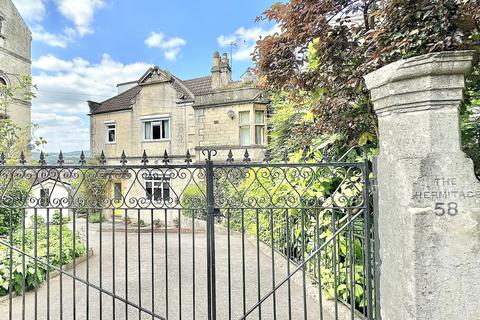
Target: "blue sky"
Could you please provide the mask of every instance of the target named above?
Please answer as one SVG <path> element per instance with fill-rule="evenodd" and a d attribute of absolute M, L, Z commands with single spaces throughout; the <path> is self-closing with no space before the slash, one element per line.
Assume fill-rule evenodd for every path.
<path fill-rule="evenodd" d="M 184 79 L 207 75 L 210 71 L 213 51 L 230 52 L 230 42 L 239 43 L 233 54 L 234 78 L 238 78 L 248 66 L 252 65 L 250 56 L 256 39 L 275 31 L 275 25 L 267 22 L 255 22 L 255 18 L 275 0 L 211 0 L 207 1 L 120 0 L 13 0 L 32 31 L 33 36 L 32 55 L 32 71 L 34 82 L 38 87 L 38 93 L 32 107 L 32 121 L 42 126 L 35 134 L 43 137 L 48 141 L 45 151 L 71 151 L 89 148 L 89 128 L 87 100 L 102 101 L 116 93 L 116 83 L 138 79 L 152 65 L 157 65 Z"/>

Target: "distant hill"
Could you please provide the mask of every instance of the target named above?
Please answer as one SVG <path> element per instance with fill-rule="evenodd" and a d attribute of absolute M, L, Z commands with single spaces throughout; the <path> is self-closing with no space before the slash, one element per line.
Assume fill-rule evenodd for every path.
<path fill-rule="evenodd" d="M 80 159 L 81 151 L 74 151 L 70 152 L 63 152 L 63 156 L 64 158 L 65 164 L 78 164 Z M 59 155 L 59 152 L 44 152 L 45 158 L 47 164 L 57 164 L 58 159 Z M 32 159 L 37 160 L 39 160 L 40 154 L 40 152 L 33 152 L 32 155 Z M 89 159 L 91 155 L 90 151 L 84 151 L 84 156 L 85 154 L 86 159 Z"/>

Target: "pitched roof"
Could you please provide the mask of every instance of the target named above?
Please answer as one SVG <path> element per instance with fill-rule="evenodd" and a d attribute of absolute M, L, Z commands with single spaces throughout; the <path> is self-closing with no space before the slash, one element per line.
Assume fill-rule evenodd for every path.
<path fill-rule="evenodd" d="M 118 111 L 129 110 L 135 102 L 136 97 L 142 89 L 138 84 L 137 86 L 133 87 L 118 95 L 111 98 L 100 103 L 92 102 L 93 101 L 88 101 L 90 108 L 90 113 L 95 114 Z"/>
<path fill-rule="evenodd" d="M 35 186 L 43 183 L 50 180 L 59 185 L 69 185 L 71 184 L 63 179 L 62 180 L 62 173 L 58 171 L 51 171 L 46 174 L 44 173 L 46 172 L 40 172 L 33 180 L 33 186 Z"/>
<path fill-rule="evenodd" d="M 137 83 L 139 83 L 155 71 L 159 71 L 171 78 L 171 82 L 170 82 L 177 92 L 177 97 L 184 102 L 194 101 L 194 96 L 213 92 L 212 85 L 212 77 L 208 76 L 185 80 L 181 80 L 167 72 L 156 68 L 150 68 L 145 74 Z M 131 109 L 135 101 L 135 99 L 142 89 L 142 85 L 137 85 L 122 93 L 109 99 L 99 103 L 91 101 L 88 101 L 90 109 L 90 114 L 95 114 L 104 113 L 127 110 Z"/>
<path fill-rule="evenodd" d="M 195 94 L 203 94 L 212 92 L 212 77 L 210 76 L 205 76 L 207 77 L 193 78 L 195 79 L 183 80 L 182 82 Z"/>

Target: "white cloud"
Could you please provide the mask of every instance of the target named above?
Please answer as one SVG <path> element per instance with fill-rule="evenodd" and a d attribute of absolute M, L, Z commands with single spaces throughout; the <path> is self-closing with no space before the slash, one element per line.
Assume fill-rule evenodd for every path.
<path fill-rule="evenodd" d="M 32 32 L 33 40 L 42 42 L 54 47 L 66 48 L 68 44 L 85 35 L 93 32 L 92 23 L 93 25 L 95 12 L 106 5 L 104 0 L 53 0 L 60 14 L 73 23 L 73 26 L 65 26 L 63 32 L 56 33 L 52 33 L 45 30 L 41 23 L 44 19 L 46 14 L 46 8 L 45 3 L 49 0 L 13 0 L 16 6 L 24 18 L 29 21 Z"/>
<path fill-rule="evenodd" d="M 233 43 L 235 46 L 233 59 L 238 60 L 250 60 L 256 44 L 257 40 L 273 34 L 279 31 L 279 27 L 275 25 L 267 30 L 259 27 L 251 28 L 246 28 L 242 27 L 238 29 L 233 33 L 229 35 L 222 35 L 217 38 L 217 42 L 220 47 L 230 47 Z"/>
<path fill-rule="evenodd" d="M 42 42 L 54 47 L 66 48 L 68 44 L 74 40 L 68 34 L 53 34 L 46 31 L 44 29 L 41 25 L 37 24 L 31 28 L 33 40 L 37 41 Z"/>
<path fill-rule="evenodd" d="M 159 32 L 151 32 L 149 36 L 145 41 L 146 45 L 151 48 L 160 48 L 163 53 L 165 58 L 172 61 L 176 59 L 181 50 L 182 46 L 186 45 L 186 41 L 184 39 L 177 37 L 167 38 L 163 33 Z"/>
<path fill-rule="evenodd" d="M 63 60 L 56 57 L 50 54 L 49 55 L 43 56 L 33 62 L 32 66 L 37 69 L 41 70 L 54 72 L 65 71 L 77 70 L 80 68 L 88 67 L 90 63 L 88 61 L 81 58 L 75 58 L 69 61 Z"/>
<path fill-rule="evenodd" d="M 24 19 L 28 21 L 41 21 L 44 19 L 46 11 L 44 3 L 44 0 L 12 0 L 17 8 Z"/>
<path fill-rule="evenodd" d="M 91 26 L 93 22 L 95 11 L 102 8 L 105 6 L 105 2 L 102 0 L 55 0 L 57 7 L 58 11 L 65 17 L 74 23 L 75 29 L 79 36 L 84 36 L 85 34 L 92 33 L 93 31 Z"/>
<path fill-rule="evenodd" d="M 69 60 L 64 60 L 52 55 L 43 56 L 34 61 L 32 65 L 34 72 L 33 82 L 38 86 L 37 98 L 33 99 L 32 114 L 32 121 L 43 126 L 37 131 L 36 136 L 43 136 L 48 142 L 45 150 L 52 151 L 64 150 L 69 151 L 83 149 L 87 150 L 89 142 L 87 113 L 88 109 L 87 100 L 102 101 L 116 95 L 116 84 L 137 79 L 151 66 L 142 62 L 126 64 L 113 60 L 108 54 L 104 54 L 100 62 L 95 64 L 79 57 Z"/>

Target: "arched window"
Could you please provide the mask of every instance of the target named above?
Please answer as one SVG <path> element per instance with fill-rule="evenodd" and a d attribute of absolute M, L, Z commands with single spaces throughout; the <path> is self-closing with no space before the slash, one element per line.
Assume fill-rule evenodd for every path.
<path fill-rule="evenodd" d="M 6 80 L 2 77 L 0 77 L 0 85 L 6 86 L 7 84 Z"/>

